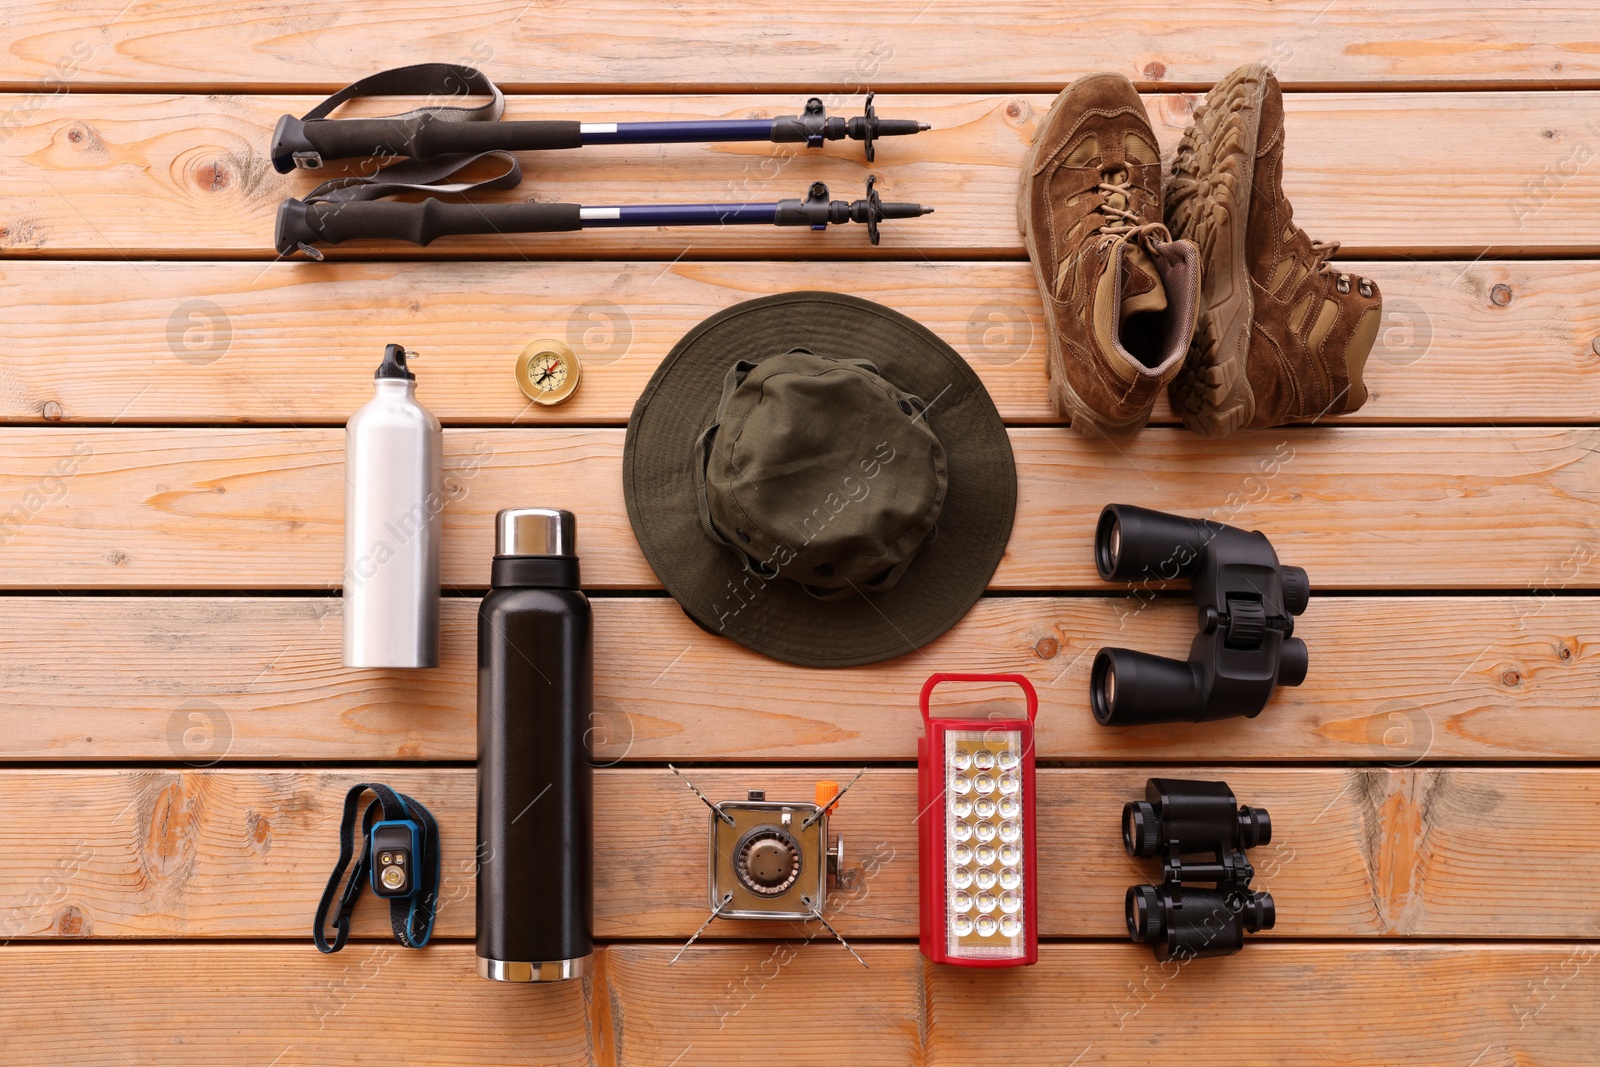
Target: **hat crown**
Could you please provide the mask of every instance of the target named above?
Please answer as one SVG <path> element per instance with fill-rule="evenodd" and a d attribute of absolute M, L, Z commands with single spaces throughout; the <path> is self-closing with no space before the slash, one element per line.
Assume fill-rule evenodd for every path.
<path fill-rule="evenodd" d="M 756 362 L 741 362 L 730 372 L 717 422 L 709 437 L 705 473 L 706 503 L 714 533 L 761 573 L 779 575 L 820 591 L 878 590 L 890 587 L 931 536 L 945 501 L 948 479 L 946 456 L 918 398 L 889 383 L 867 360 L 841 360 L 800 348 Z"/>

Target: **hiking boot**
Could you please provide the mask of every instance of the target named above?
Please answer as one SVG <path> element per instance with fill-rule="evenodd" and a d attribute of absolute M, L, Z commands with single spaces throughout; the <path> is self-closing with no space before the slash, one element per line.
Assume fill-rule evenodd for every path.
<path fill-rule="evenodd" d="M 1165 214 L 1173 233 L 1198 243 L 1203 262 L 1199 318 L 1189 362 L 1170 389 L 1173 403 L 1187 427 L 1205 436 L 1223 436 L 1245 427 L 1263 427 L 1353 412 L 1368 398 L 1362 374 L 1381 322 L 1381 295 L 1373 282 L 1338 270 L 1329 260 L 1339 245 L 1312 240 L 1295 223 L 1281 187 L 1284 134 L 1282 95 L 1276 78 L 1264 65 L 1256 64 L 1239 68 L 1212 89 L 1183 136 L 1165 192 Z"/>
<path fill-rule="evenodd" d="M 1161 219 L 1159 149 L 1142 102 L 1132 84 L 1119 74 L 1101 73 L 1080 78 L 1056 98 L 1026 156 L 1018 200 L 1018 220 L 1043 300 L 1051 397 L 1057 409 L 1081 432 L 1119 433 L 1145 425 L 1156 398 L 1180 371 L 1193 333 L 1198 297 L 1199 252 L 1190 241 L 1173 241 Z"/>

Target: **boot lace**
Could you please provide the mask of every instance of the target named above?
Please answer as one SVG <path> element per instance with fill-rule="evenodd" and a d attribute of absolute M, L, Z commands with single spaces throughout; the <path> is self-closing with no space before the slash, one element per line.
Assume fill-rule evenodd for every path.
<path fill-rule="evenodd" d="M 1103 199 L 1097 209 L 1104 219 L 1089 234 L 1100 238 L 1096 243 L 1096 252 L 1100 253 L 1119 241 L 1137 242 L 1153 253 L 1155 243 L 1171 241 L 1169 229 L 1161 222 L 1142 223 L 1138 214 L 1128 208 L 1135 191 L 1130 173 L 1123 168 L 1102 172 L 1102 179 L 1095 187 Z M 1055 291 L 1059 294 L 1072 270 L 1072 262 L 1070 258 L 1063 261 L 1058 268 Z"/>
<path fill-rule="evenodd" d="M 1340 242 L 1313 239 L 1306 237 L 1315 259 L 1315 268 L 1318 274 L 1335 277 L 1337 290 L 1342 294 L 1348 294 L 1353 280 L 1363 297 L 1370 297 L 1374 291 L 1371 282 L 1363 277 L 1346 272 L 1338 271 L 1330 261 L 1340 248 Z"/>
<path fill-rule="evenodd" d="M 1101 250 L 1117 240 L 1139 240 L 1147 246 L 1159 238 L 1170 241 L 1170 234 L 1166 226 L 1160 222 L 1141 223 L 1138 214 L 1128 209 L 1135 193 L 1130 172 L 1125 169 L 1120 168 L 1102 172 L 1102 179 L 1095 187 L 1103 199 L 1097 209 L 1104 219 L 1092 232 L 1103 237 L 1096 247 Z"/>

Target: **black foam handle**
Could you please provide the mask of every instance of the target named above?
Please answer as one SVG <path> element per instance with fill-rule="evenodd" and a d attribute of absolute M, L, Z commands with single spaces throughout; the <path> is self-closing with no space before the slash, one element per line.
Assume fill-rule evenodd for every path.
<path fill-rule="evenodd" d="M 479 121 L 448 121 L 430 113 L 396 118 L 300 120 L 285 114 L 275 131 L 271 155 L 275 165 L 282 173 L 294 168 L 295 153 L 315 153 L 324 162 L 337 159 L 397 156 L 426 160 L 446 155 L 480 153 L 497 150 L 515 151 L 581 148 L 580 122 L 573 120 Z"/>
<path fill-rule="evenodd" d="M 523 233 L 571 231 L 581 229 L 579 204 L 506 203 L 484 204 L 450 203 L 430 198 L 414 203 L 391 201 L 320 202 L 308 204 L 295 198 L 284 201 L 279 210 L 275 245 L 279 254 L 290 254 L 302 244 L 335 244 L 358 238 L 388 238 L 425 246 L 441 236 L 490 233 Z"/>

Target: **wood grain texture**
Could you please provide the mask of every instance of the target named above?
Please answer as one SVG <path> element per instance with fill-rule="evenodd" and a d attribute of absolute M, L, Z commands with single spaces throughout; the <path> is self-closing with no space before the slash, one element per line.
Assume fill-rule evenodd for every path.
<path fill-rule="evenodd" d="M 0 15 L 0 308 L 0 591 L 0 651 L 1 1063 L 23 1065 L 650 1064 L 1303 1064 L 1541 1067 L 1592 1062 L 1600 1023 L 1600 732 L 1594 724 L 1600 595 L 1600 341 L 1600 12 L 1590 0 L 1490 5 L 1429 0 L 1120 0 L 648 5 L 639 0 L 201 4 L 193 0 L 17 0 Z M 597 596 L 597 974 L 550 988 L 508 987 L 472 976 L 475 597 L 445 598 L 443 666 L 424 672 L 345 671 L 339 664 L 342 434 L 384 342 L 421 349 L 422 397 L 450 424 L 446 575 L 454 594 L 484 587 L 493 511 L 536 502 L 579 511 L 587 579 L 596 590 L 656 592 L 617 493 L 623 422 L 650 373 L 688 327 L 738 299 L 809 287 L 861 293 L 923 320 L 972 361 L 1012 427 L 1022 488 L 1015 536 L 988 598 L 922 654 L 841 673 L 790 668 L 700 632 L 662 595 Z M 1020 158 L 1057 88 L 1096 68 L 1134 77 L 1168 154 L 1208 84 L 1249 61 L 1269 62 L 1289 89 L 1286 191 L 1313 237 L 1342 240 L 1341 266 L 1378 280 L 1387 302 L 1365 410 L 1340 424 L 1202 442 L 1171 423 L 1114 445 L 1070 436 L 1046 405 L 1038 300 L 1011 214 Z M 779 199 L 820 180 L 853 199 L 874 169 L 887 196 L 936 205 L 934 216 L 889 225 L 875 250 L 857 225 L 823 233 L 730 227 L 348 244 L 323 265 L 271 261 L 276 204 L 342 171 L 277 176 L 264 154 L 275 119 L 379 67 L 444 58 L 476 63 L 513 91 L 508 117 L 691 118 L 792 114 L 812 92 L 846 116 L 875 88 L 881 113 L 931 121 L 932 132 L 883 143 L 871 169 L 848 142 L 811 153 L 762 144 L 610 148 L 524 156 L 524 185 L 494 198 L 605 203 Z M 1181 656 L 1193 630 L 1189 600 L 1100 584 L 1089 565 L 1090 524 L 1109 499 L 1262 527 L 1318 589 L 1297 630 L 1311 645 L 1311 676 L 1255 719 L 1118 732 L 1095 727 L 1085 705 L 1089 660 L 1106 643 Z M 1022 972 L 930 966 L 915 953 L 914 693 L 932 669 L 1023 670 L 1040 688 L 1041 963 Z M 1118 811 L 1151 774 L 1222 779 L 1273 814 L 1276 839 L 1251 855 L 1280 919 L 1237 957 L 1166 967 L 1123 937 L 1122 892 L 1158 872 L 1120 852 Z M 705 915 L 705 807 L 661 764 L 671 759 L 714 796 L 800 796 L 871 763 L 833 822 L 848 857 L 829 915 L 872 965 L 865 971 L 816 927 L 719 922 L 672 968 L 667 964 Z M 446 830 L 441 941 L 423 953 L 390 944 L 384 907 L 364 899 L 350 948 L 323 958 L 305 943 L 346 787 L 383 779 L 433 804 Z M 570 406 L 530 411 L 508 373 L 515 352 L 542 335 L 569 341 L 590 359 L 584 389 Z M 941 705 L 988 712 L 1015 694 L 980 686 L 941 691 Z"/>
<path fill-rule="evenodd" d="M 997 590 L 1106 590 L 1092 568 L 1092 528 L 1102 504 L 1116 500 L 1266 530 L 1284 560 L 1309 569 L 1317 588 L 1541 588 L 1569 568 L 1568 588 L 1596 587 L 1594 504 L 1600 500 L 1600 430 L 1547 428 L 1397 429 L 1317 427 L 1247 433 L 1222 441 L 1203 441 L 1180 429 L 1153 429 L 1123 441 L 1091 440 L 1058 428 L 1012 429 L 1019 487 L 1016 521 L 1007 552 L 990 586 Z M 342 568 L 343 454 L 341 430 L 38 428 L 0 430 L 9 463 L 0 473 L 0 582 L 11 589 L 338 588 Z M 487 583 L 495 511 L 534 503 L 572 510 L 583 523 L 585 584 L 598 589 L 648 589 L 657 584 L 631 534 L 622 499 L 620 469 L 624 432 L 619 429 L 530 428 L 446 430 L 443 572 L 447 589 L 482 589 Z"/>
<path fill-rule="evenodd" d="M 1578 1002 L 1600 983 L 1593 962 L 1600 949 L 1593 943 L 1542 949 L 1522 946 L 1432 945 L 1426 947 L 1253 945 L 1236 957 L 1162 968 L 1148 960 L 1128 960 L 1112 947 L 1051 946 L 1036 968 L 990 972 L 927 966 L 929 1065 L 971 1064 L 996 1046 L 997 1036 L 972 1025 L 972 1007 L 990 1004 L 1005 1015 L 1005 1038 L 1021 1059 L 1087 1065 L 1272 1065 L 1336 1063 L 1348 1067 L 1391 1067 L 1396 1064 L 1514 1067 L 1581 1062 L 1600 1018 L 1594 1002 Z"/>
<path fill-rule="evenodd" d="M 932 670 L 1022 671 L 1044 698 L 1036 742 L 1042 759 L 1319 760 L 1600 760 L 1600 733 L 1594 729 L 1595 650 L 1600 647 L 1600 599 L 1549 594 L 1527 597 L 1315 597 L 1296 627 L 1311 649 L 1311 672 L 1302 687 L 1280 689 L 1258 719 L 1114 730 L 1096 726 L 1087 705 L 1089 667 L 1098 648 L 1109 643 L 1175 656 L 1185 655 L 1194 625 L 1186 599 L 988 597 L 924 654 L 833 673 L 782 664 L 702 632 L 665 598 L 597 598 L 595 743 L 601 761 L 726 760 L 911 760 L 920 728 L 915 693 Z M 347 671 L 340 666 L 341 601 L 336 598 L 0 597 L 0 702 L 5 708 L 0 760 L 149 760 L 207 765 L 222 760 L 470 760 L 475 758 L 476 598 L 443 601 L 441 667 L 427 671 Z M 973 686 L 940 690 L 940 703 L 983 706 L 1013 699 L 1008 690 Z"/>
<path fill-rule="evenodd" d="M 1199 960 L 1165 975 L 1142 947 L 1129 944 L 1046 945 L 1034 968 L 987 971 L 929 965 L 908 945 L 863 945 L 864 971 L 835 947 L 787 942 L 699 945 L 669 970 L 676 945 L 609 946 L 594 978 L 545 986 L 506 986 L 474 978 L 471 946 L 442 943 L 422 952 L 355 944 L 338 957 L 320 957 L 308 947 L 240 945 L 221 952 L 195 945 L 14 946 L 0 986 L 16 1013 L 0 1039 L 8 1064 L 122 1067 L 130 1062 L 217 1067 L 317 1067 L 350 1060 L 355 1050 L 393 1049 L 396 1023 L 404 1023 L 404 1062 L 419 1067 L 471 1067 L 484 1062 L 591 1065 L 750 1064 L 753 1046 L 772 1067 L 858 1061 L 887 1066 L 981 1062 L 1002 1038 L 974 1019 L 1003 1019 L 1008 1061 L 1120 1067 L 1130 1063 L 1232 1067 L 1334 1062 L 1351 1067 L 1551 1065 L 1587 1062 L 1600 1016 L 1595 945 L 1337 945 L 1258 943 L 1230 960 Z"/>
<path fill-rule="evenodd" d="M 1160 880 L 1160 864 L 1127 858 L 1120 837 L 1122 804 L 1142 797 L 1148 776 L 1225 780 L 1241 800 L 1271 812 L 1274 841 L 1250 851 L 1255 887 L 1273 892 L 1279 921 L 1268 937 L 1600 937 L 1600 852 L 1572 844 L 1600 834 L 1600 771 L 1436 768 L 1258 769 L 1234 766 L 1196 770 L 1150 765 L 1132 768 L 1039 768 L 1037 798 L 1040 936 L 1122 938 L 1124 893 L 1131 884 Z M 14 904 L 0 914 L 0 938 L 309 938 L 310 920 L 338 853 L 337 829 L 345 791 L 357 781 L 378 779 L 426 803 L 439 820 L 444 851 L 437 935 L 473 937 L 475 773 L 470 769 L 327 771 L 15 770 L 0 778 L 0 843 L 10 860 L 0 872 L 0 896 Z M 596 937 L 687 939 L 706 918 L 706 808 L 675 774 L 660 768 L 605 768 L 596 778 Z M 830 889 L 827 917 L 846 937 L 917 937 L 916 771 L 873 767 L 851 788 L 829 826 L 846 841 L 846 879 Z M 720 767 L 685 772 L 714 800 L 742 798 L 746 789 L 763 788 L 771 800 L 810 799 L 818 778 L 849 780 L 839 768 Z M 831 938 L 820 926 L 720 921 L 702 936 L 713 938 Z M 388 908 L 370 897 L 356 910 L 355 936 L 389 938 Z"/>
<path fill-rule="evenodd" d="M 447 14 L 421 0 L 318 5 L 301 0 L 248 9 L 186 0 L 86 0 L 65 10 L 44 0 L 22 0 L 10 6 L 0 42 L 10 61 L 3 85 L 27 91 L 36 86 L 179 85 L 197 91 L 268 86 L 332 91 L 376 69 L 445 58 L 478 63 L 502 85 L 526 88 L 628 86 L 753 88 L 785 86 L 803 93 L 864 87 L 1025 85 L 1050 90 L 1083 73 L 1108 68 L 1150 84 L 1211 82 L 1242 62 L 1271 61 L 1289 83 L 1321 85 L 1590 85 L 1599 77 L 1600 21 L 1582 0 L 1468 9 L 1439 0 L 1395 6 L 1376 0 L 1284 0 L 1265 6 L 1234 0 L 1171 6 L 1155 0 L 1081 0 L 1064 9 L 1045 0 L 948 5 L 917 0 L 889 0 L 866 9 L 843 0 L 827 0 L 799 9 L 779 4 L 710 3 L 678 8 L 621 0 L 571 7 L 559 3 L 493 0 Z"/>
<path fill-rule="evenodd" d="M 1372 93 L 1293 95 L 1287 101 L 1285 189 L 1299 222 L 1315 237 L 1343 241 L 1345 255 L 1600 255 L 1600 242 L 1586 223 L 1600 207 L 1600 182 L 1586 163 L 1600 150 L 1600 92 Z M 132 259 L 150 256 L 271 260 L 274 214 L 282 197 L 304 195 L 339 168 L 278 176 L 265 156 L 273 125 L 283 112 L 304 113 L 315 101 L 305 97 L 69 94 L 0 99 L 0 114 L 26 112 L 5 150 L 16 163 L 0 191 L 0 252 L 11 255 Z M 879 110 L 929 121 L 935 130 L 882 147 L 875 165 L 886 198 L 933 204 L 935 215 L 885 225 L 882 246 L 870 247 L 860 226 L 839 226 L 821 234 L 761 226 L 644 229 L 450 238 L 427 247 L 367 240 L 328 248 L 330 258 L 721 258 L 1023 258 L 1014 205 L 1021 159 L 1052 99 L 1047 94 L 991 96 L 908 95 L 879 98 Z M 521 187 L 480 198 L 608 204 L 770 200 L 801 196 L 810 181 L 827 181 L 835 197 L 860 197 L 866 174 L 856 144 L 836 141 L 811 156 L 761 143 L 592 148 L 539 154 Z M 799 100 L 748 96 L 518 97 L 507 108 L 511 116 L 582 116 L 594 121 L 792 114 Z M 1171 152 L 1199 99 L 1192 94 L 1150 97 L 1148 110 L 1164 151 Z M 318 268 L 298 261 L 266 267 L 263 281 Z M 405 104 L 390 101 L 353 109 L 392 113 Z M 960 287 L 959 271 L 946 271 L 942 283 Z"/>
<path fill-rule="evenodd" d="M 775 292 L 809 289 L 846 291 L 884 303 L 928 326 L 969 359 L 1008 423 L 1059 422 L 1045 392 L 1045 331 L 1031 270 L 1023 263 L 450 263 L 340 263 L 261 270 L 255 263 L 0 262 L 0 303 L 8 306 L 8 333 L 0 342 L 0 419 L 23 422 L 339 424 L 370 397 L 369 372 L 384 344 L 396 340 L 418 350 L 419 396 L 446 424 L 622 424 L 665 353 L 696 323 L 735 302 Z M 1497 424 L 1592 422 L 1600 408 L 1600 359 L 1591 345 L 1600 331 L 1600 262 L 1501 261 L 1474 263 L 1351 262 L 1350 270 L 1382 280 L 1386 311 L 1378 347 L 1367 365 L 1368 403 L 1339 424 L 1491 421 Z M 515 386 L 511 368 L 521 347 L 542 335 L 565 341 L 585 359 L 583 385 L 571 401 L 552 409 L 532 406 Z M 1502 307 L 1490 298 L 1495 286 L 1507 286 L 1512 299 Z M 1176 422 L 1163 395 L 1154 421 Z"/>

